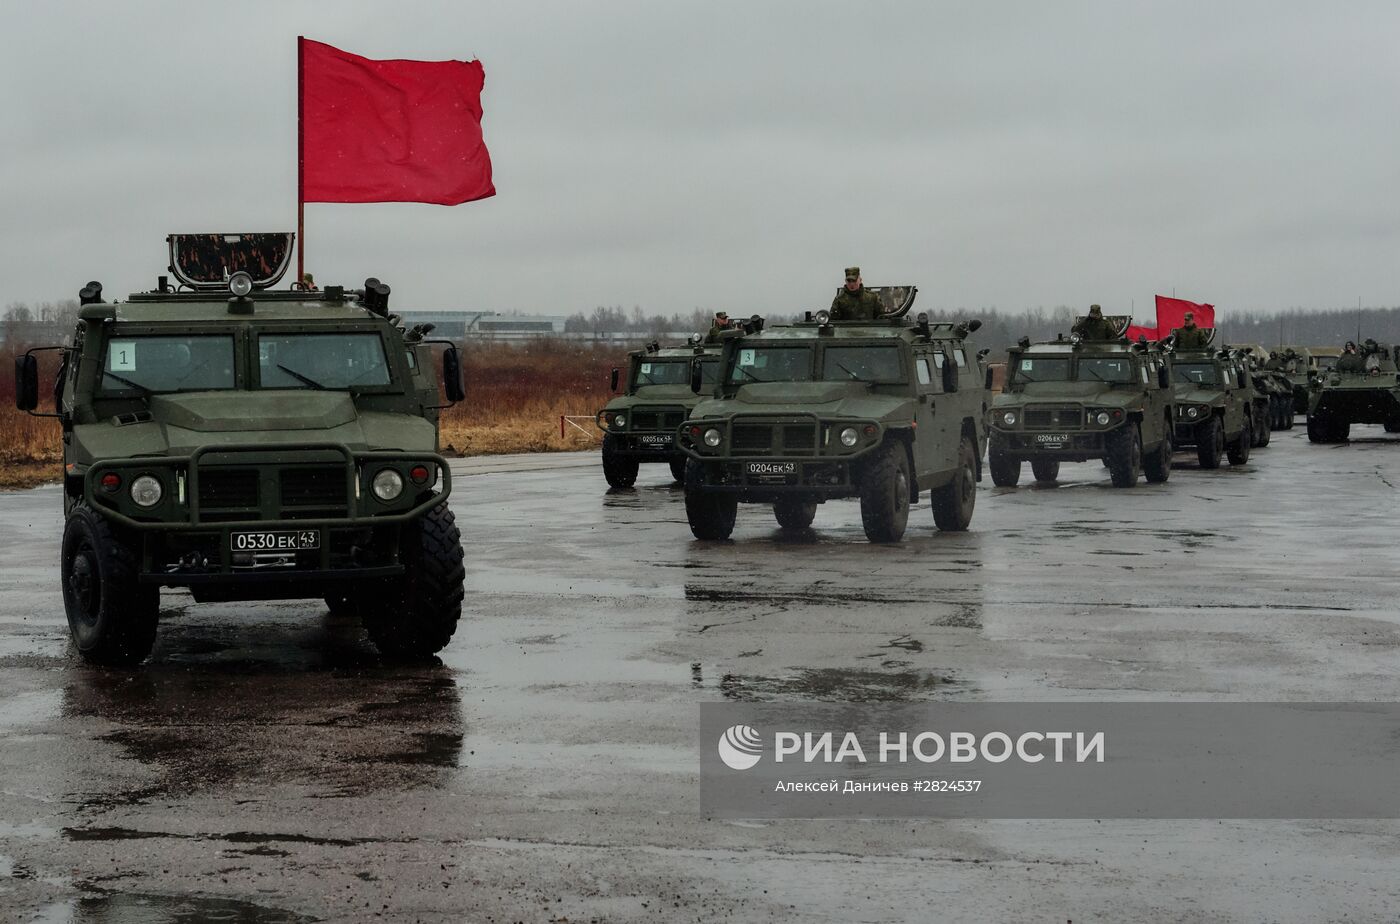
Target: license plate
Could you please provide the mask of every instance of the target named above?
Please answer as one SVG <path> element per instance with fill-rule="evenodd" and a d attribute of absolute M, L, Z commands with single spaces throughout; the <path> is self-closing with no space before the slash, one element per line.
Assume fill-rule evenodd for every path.
<path fill-rule="evenodd" d="M 747 473 L 755 475 L 787 475 L 796 473 L 796 462 L 777 463 L 759 462 L 748 462 L 747 467 Z"/>
<path fill-rule="evenodd" d="M 1044 448 L 1061 448 L 1070 442 L 1070 438 L 1069 434 L 1038 434 L 1035 441 Z"/>
<path fill-rule="evenodd" d="M 232 551 L 295 551 L 320 549 L 320 534 L 318 530 L 287 530 L 283 531 L 238 532 L 230 533 L 230 547 Z"/>
<path fill-rule="evenodd" d="M 672 445 L 674 440 L 674 436 L 670 434 L 643 434 L 638 437 L 639 442 L 643 445 L 650 447 L 664 447 Z"/>

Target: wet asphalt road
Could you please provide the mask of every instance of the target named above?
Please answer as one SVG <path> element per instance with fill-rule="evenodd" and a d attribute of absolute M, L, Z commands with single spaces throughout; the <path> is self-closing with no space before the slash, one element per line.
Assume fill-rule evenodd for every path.
<path fill-rule="evenodd" d="M 899 547 L 867 545 L 854 501 L 823 505 L 811 535 L 782 538 L 767 508 L 743 507 L 733 543 L 695 543 L 664 466 L 645 467 L 637 490 L 607 494 L 594 455 L 463 461 L 453 505 L 464 528 L 469 564 L 467 618 L 438 666 L 383 666 L 359 629 L 309 602 L 199 606 L 168 592 L 153 661 L 135 672 L 87 668 L 69 650 L 56 576 L 60 513 L 55 487 L 0 496 L 0 920 L 87 921 L 317 920 L 554 921 L 798 920 L 1295 921 L 1396 919 L 1400 822 L 708 821 L 698 816 L 697 703 L 724 700 L 1395 700 L 1400 694 L 1396 503 L 1400 440 L 1361 426 L 1348 446 L 1310 446 L 1301 428 L 1279 434 L 1243 468 L 1202 472 L 1183 454 L 1169 484 L 1114 491 L 1098 463 L 1065 465 L 1059 487 L 981 488 L 970 533 L 937 534 L 925 499 Z"/>

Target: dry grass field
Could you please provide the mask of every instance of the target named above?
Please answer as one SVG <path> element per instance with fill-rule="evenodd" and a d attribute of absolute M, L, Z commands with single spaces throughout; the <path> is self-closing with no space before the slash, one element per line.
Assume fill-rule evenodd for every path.
<path fill-rule="evenodd" d="M 609 400 L 608 378 L 611 367 L 625 365 L 625 350 L 546 340 L 517 345 L 491 344 L 467 346 L 465 353 L 467 401 L 443 412 L 440 437 L 444 455 L 475 455 L 596 449 L 602 436 L 586 421 L 587 434 L 571 428 L 560 438 L 559 415 L 592 415 Z M 60 432 L 55 420 L 32 417 L 14 408 L 13 378 L 7 374 L 0 376 L 0 489 L 23 487 L 56 480 L 61 476 Z M 41 375 L 41 389 L 52 385 L 52 370 L 46 367 Z"/>

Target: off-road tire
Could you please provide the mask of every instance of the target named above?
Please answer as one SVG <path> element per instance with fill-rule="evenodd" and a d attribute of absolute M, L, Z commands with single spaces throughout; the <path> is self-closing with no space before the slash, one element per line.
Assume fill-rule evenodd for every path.
<path fill-rule="evenodd" d="M 159 605 L 159 587 L 139 584 L 139 554 L 133 543 L 84 503 L 74 505 L 66 521 L 61 546 L 61 581 L 65 608 L 74 645 L 86 662 L 108 665 L 136 665 L 149 655 L 156 635 Z"/>
<path fill-rule="evenodd" d="M 1384 432 L 1391 433 L 1395 433 L 1400 432 L 1400 419 L 1394 419 L 1383 422 Z"/>
<path fill-rule="evenodd" d="M 1225 448 L 1223 424 L 1219 417 L 1213 416 L 1211 418 L 1197 425 L 1195 436 L 1198 461 L 1201 468 L 1209 470 L 1219 468 Z"/>
<path fill-rule="evenodd" d="M 680 483 L 684 483 L 685 477 L 686 459 L 674 459 L 669 461 L 669 467 L 674 481 Z"/>
<path fill-rule="evenodd" d="M 902 443 L 891 441 L 875 451 L 860 475 L 860 507 L 863 527 L 869 541 L 880 543 L 898 542 L 906 530 L 910 503 L 910 476 L 908 455 Z"/>
<path fill-rule="evenodd" d="M 639 470 L 639 460 L 620 456 L 617 447 L 617 439 L 612 433 L 604 434 L 602 449 L 602 466 L 606 481 L 613 488 L 628 488 L 634 486 Z"/>
<path fill-rule="evenodd" d="M 791 530 L 802 530 L 810 528 L 815 516 L 818 501 L 802 498 L 787 498 L 774 503 L 773 509 L 776 520 L 781 528 Z"/>
<path fill-rule="evenodd" d="M 351 617 L 360 614 L 356 596 L 350 593 L 327 594 L 324 599 L 331 616 L 339 618 Z"/>
<path fill-rule="evenodd" d="M 459 623 L 464 592 L 464 553 L 453 513 L 444 503 L 433 508 L 418 520 L 403 526 L 400 537 L 400 559 L 406 570 L 405 574 L 368 593 L 362 608 L 363 622 L 371 640 L 384 656 L 392 658 L 426 658 L 443 649 L 450 641 Z"/>
<path fill-rule="evenodd" d="M 703 540 L 724 540 L 729 538 L 734 528 L 737 516 L 738 500 L 735 495 L 704 490 L 703 463 L 690 458 L 686 463 L 685 480 L 685 505 L 688 522 L 695 538 Z"/>
<path fill-rule="evenodd" d="M 1143 470 L 1147 483 L 1163 483 L 1169 479 L 1172 467 L 1173 441 L 1172 429 L 1168 424 L 1157 449 L 1151 453 L 1144 453 L 1143 460 Z"/>
<path fill-rule="evenodd" d="M 1039 482 L 1056 482 L 1060 466 L 1060 461 L 1056 459 L 1032 459 L 1031 467 L 1035 480 Z"/>
<path fill-rule="evenodd" d="M 1110 432 L 1106 438 L 1106 458 L 1113 487 L 1124 488 L 1135 486 L 1142 468 L 1142 448 L 1140 431 L 1137 423 L 1131 421 L 1124 426 Z"/>
<path fill-rule="evenodd" d="M 1244 422 L 1240 433 L 1227 450 L 1227 456 L 1232 466 L 1242 465 L 1248 462 L 1253 441 L 1253 431 L 1252 420 L 1247 417 Z"/>
<path fill-rule="evenodd" d="M 1349 438 L 1350 426 L 1350 422 L 1341 420 L 1332 421 L 1330 432 L 1332 442 L 1346 442 Z"/>
<path fill-rule="evenodd" d="M 975 445 L 970 437 L 963 435 L 960 441 L 956 473 L 948 484 L 931 492 L 933 515 L 936 527 L 941 531 L 964 531 L 969 527 L 975 507 L 977 454 Z"/>
<path fill-rule="evenodd" d="M 988 467 L 994 485 L 1002 487 L 1015 486 L 1019 480 L 1021 467 L 1021 461 L 1001 451 L 994 449 L 988 449 Z"/>

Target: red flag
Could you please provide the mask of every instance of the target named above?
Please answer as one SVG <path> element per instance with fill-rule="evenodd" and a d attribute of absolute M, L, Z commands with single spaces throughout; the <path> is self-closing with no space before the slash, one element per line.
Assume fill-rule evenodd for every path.
<path fill-rule="evenodd" d="M 1129 325 L 1125 332 L 1125 336 L 1129 341 L 1134 343 L 1138 342 L 1140 337 L 1144 337 L 1149 341 L 1154 341 L 1158 339 L 1158 328 L 1146 327 L 1135 325 Z"/>
<path fill-rule="evenodd" d="M 303 37 L 299 39 L 301 135 L 301 202 L 364 202 L 409 201 L 453 205 L 494 195 L 490 158 L 482 137 L 480 96 L 485 72 L 479 61 L 370 60 Z"/>
<path fill-rule="evenodd" d="M 1184 300 L 1157 295 L 1156 300 L 1157 324 L 1158 330 L 1169 333 L 1174 329 L 1182 327 L 1185 313 L 1189 311 L 1193 313 L 1196 326 L 1202 328 L 1214 328 L 1214 306 L 1207 304 L 1199 304 Z"/>

